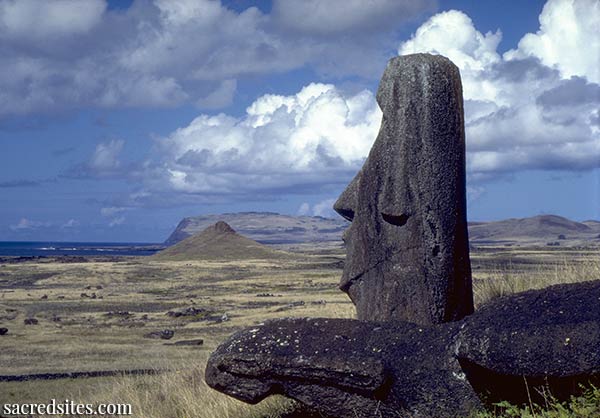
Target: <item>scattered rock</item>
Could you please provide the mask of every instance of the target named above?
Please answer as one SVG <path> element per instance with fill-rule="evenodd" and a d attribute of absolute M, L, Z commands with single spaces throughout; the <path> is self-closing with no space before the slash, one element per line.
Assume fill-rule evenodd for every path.
<path fill-rule="evenodd" d="M 304 306 L 306 302 L 302 301 L 294 301 L 294 302 L 287 304 L 275 310 L 274 312 L 281 312 L 286 310 L 291 309 L 295 307 Z"/>
<path fill-rule="evenodd" d="M 174 335 L 174 331 L 172 330 L 166 329 L 162 331 L 161 330 L 160 337 L 162 339 L 171 339 Z"/>
<path fill-rule="evenodd" d="M 198 346 L 203 345 L 204 341 L 203 339 L 193 339 L 189 340 L 183 340 L 177 341 L 171 344 L 171 345 L 180 346 Z"/>
<path fill-rule="evenodd" d="M 188 321 L 212 321 L 216 323 L 224 322 L 229 320 L 228 314 L 221 314 L 202 308 L 191 307 L 187 307 L 167 312 L 167 315 L 174 318 L 180 318 L 184 319 Z"/>
<path fill-rule="evenodd" d="M 175 331 L 168 329 L 163 329 L 165 330 L 151 332 L 144 335 L 145 338 L 153 338 L 158 339 L 158 338 L 167 340 L 171 339 L 174 335 Z"/>
<path fill-rule="evenodd" d="M 178 317 L 184 317 L 204 315 L 210 313 L 209 311 L 203 308 L 190 307 L 186 307 L 188 308 L 185 308 L 169 311 L 167 313 L 168 316 L 177 318 Z"/>
<path fill-rule="evenodd" d="M 27 318 L 25 319 L 24 320 L 24 324 L 27 325 L 36 325 L 40 322 L 35 318 Z"/>
<path fill-rule="evenodd" d="M 134 315 L 128 311 L 110 311 L 106 313 L 105 312 L 104 316 L 109 317 L 130 317 Z"/>
<path fill-rule="evenodd" d="M 347 252 L 340 288 L 348 294 L 356 306 L 358 318 L 364 320 L 400 320 L 424 324 L 439 323 L 458 320 L 473 312 L 472 288 L 466 216 L 465 161 L 465 145 L 462 89 L 458 67 L 445 57 L 426 54 L 415 54 L 390 59 L 379 86 L 376 99 L 383 112 L 381 129 L 363 167 L 334 205 L 334 210 L 353 223 L 344 234 Z"/>

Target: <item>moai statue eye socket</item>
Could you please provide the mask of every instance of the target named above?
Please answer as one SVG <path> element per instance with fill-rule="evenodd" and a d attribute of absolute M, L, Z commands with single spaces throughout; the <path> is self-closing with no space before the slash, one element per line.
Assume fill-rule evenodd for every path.
<path fill-rule="evenodd" d="M 402 214 L 398 215 L 388 214 L 382 212 L 381 214 L 384 221 L 385 221 L 390 224 L 398 226 L 404 226 L 408 220 L 410 215 L 406 214 Z"/>

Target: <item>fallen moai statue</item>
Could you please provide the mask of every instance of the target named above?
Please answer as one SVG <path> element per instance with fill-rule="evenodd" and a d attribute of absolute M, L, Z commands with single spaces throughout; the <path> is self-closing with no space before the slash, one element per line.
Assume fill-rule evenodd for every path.
<path fill-rule="evenodd" d="M 210 386 L 243 401 L 255 403 L 272 394 L 284 394 L 332 417 L 444 417 L 465 416 L 482 407 L 482 400 L 528 402 L 528 396 L 537 397 L 540 386 L 561 400 L 576 392 L 579 383 L 600 384 L 600 280 L 586 283 L 559 285 L 496 299 L 461 321 L 428 326 L 404 322 L 379 322 L 344 319 L 306 318 L 274 320 L 234 334 L 211 355 L 204 377 Z"/>

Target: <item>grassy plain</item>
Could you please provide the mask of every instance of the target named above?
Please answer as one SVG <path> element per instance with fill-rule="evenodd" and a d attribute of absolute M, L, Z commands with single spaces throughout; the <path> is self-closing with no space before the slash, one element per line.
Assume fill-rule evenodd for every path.
<path fill-rule="evenodd" d="M 191 417 L 271 417 L 293 416 L 294 404 L 286 399 L 274 397 L 252 407 L 208 389 L 203 382 L 203 370 L 208 355 L 222 340 L 235 331 L 268 319 L 290 316 L 333 317 L 353 317 L 355 309 L 346 295 L 337 289 L 344 258 L 343 249 L 322 249 L 306 252 L 303 257 L 286 259 L 229 261 L 158 261 L 147 258 L 89 259 L 62 260 L 58 259 L 36 259 L 18 263 L 7 260 L 0 261 L 0 327 L 8 327 L 8 333 L 0 337 L 0 376 L 47 373 L 113 370 L 153 369 L 163 372 L 138 376 L 120 375 L 106 377 L 0 382 L 0 403 L 48 402 L 52 399 L 68 399 L 86 403 L 131 403 L 135 416 L 150 418 Z M 490 248 L 471 252 L 476 305 L 503 294 L 565 282 L 600 279 L 600 257 L 598 248 Z M 174 331 L 173 339 L 149 338 L 148 334 L 167 329 Z M 203 345 L 189 346 L 174 345 L 178 340 L 204 339 Z M 25 325 L 27 319 L 37 319 L 37 324 Z M 305 411 L 295 416 L 307 416 Z"/>

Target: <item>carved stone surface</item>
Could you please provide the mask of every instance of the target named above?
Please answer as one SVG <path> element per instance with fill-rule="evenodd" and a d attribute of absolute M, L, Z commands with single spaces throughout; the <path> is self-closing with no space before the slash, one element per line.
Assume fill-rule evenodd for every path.
<path fill-rule="evenodd" d="M 500 298 L 463 320 L 439 325 L 425 326 L 404 322 L 376 322 L 345 319 L 288 319 L 276 320 L 236 333 L 210 356 L 205 377 L 210 386 L 246 402 L 255 403 L 274 393 L 284 394 L 333 417 L 443 417 L 466 416 L 482 406 L 479 397 L 485 395 L 487 400 L 527 401 L 529 394 L 535 396 L 538 386 L 547 385 L 555 396 L 564 398 L 575 392 L 578 382 L 600 383 L 600 281 L 563 285 Z"/>
<path fill-rule="evenodd" d="M 206 382 L 212 387 L 246 402 L 255 403 L 272 394 L 282 394 L 333 417 L 444 417 L 467 416 L 487 402 L 503 400 L 521 402 L 534 400 L 542 385 L 560 400 L 576 393 L 579 383 L 600 383 L 600 281 L 551 287 L 497 299 L 474 313 L 466 220 L 464 130 L 461 85 L 458 69 L 445 57 L 419 54 L 391 59 L 383 76 L 377 96 L 383 115 L 381 130 L 365 164 L 333 207 L 353 223 L 345 235 L 347 255 L 341 286 L 356 305 L 359 319 L 280 319 L 235 333 L 210 356 L 205 373 Z"/>
<path fill-rule="evenodd" d="M 457 320 L 473 312 L 473 306 L 466 215 L 465 176 L 465 150 L 462 89 L 458 68 L 445 57 L 426 54 L 415 54 L 390 59 L 380 84 L 376 99 L 384 114 L 379 134 L 362 169 L 334 205 L 334 209 L 353 223 L 345 235 L 347 259 L 340 286 L 355 303 L 359 319 L 380 321 L 400 320 L 424 324 L 432 324 Z"/>
<path fill-rule="evenodd" d="M 457 355 L 473 386 L 478 392 L 489 393 L 489 402 L 510 400 L 516 403 L 527 403 L 530 397 L 542 401 L 536 388 L 549 384 L 553 395 L 561 399 L 566 399 L 577 391 L 579 383 L 595 382 L 596 387 L 600 381 L 600 280 L 582 283 L 558 285 L 539 290 L 533 290 L 493 300 L 462 321 Z"/>
<path fill-rule="evenodd" d="M 211 356 L 206 371 L 206 380 L 209 385 L 232 396 L 250 403 L 256 403 L 271 394 L 280 393 L 297 400 L 330 416 L 351 417 L 397 416 L 400 412 L 421 412 L 422 416 L 440 416 L 458 412 L 465 416 L 474 408 L 479 407 L 479 400 L 462 374 L 461 368 L 451 349 L 457 327 L 453 325 L 442 330 L 404 322 L 382 323 L 342 319 L 300 319 L 275 320 L 234 335 Z"/>

